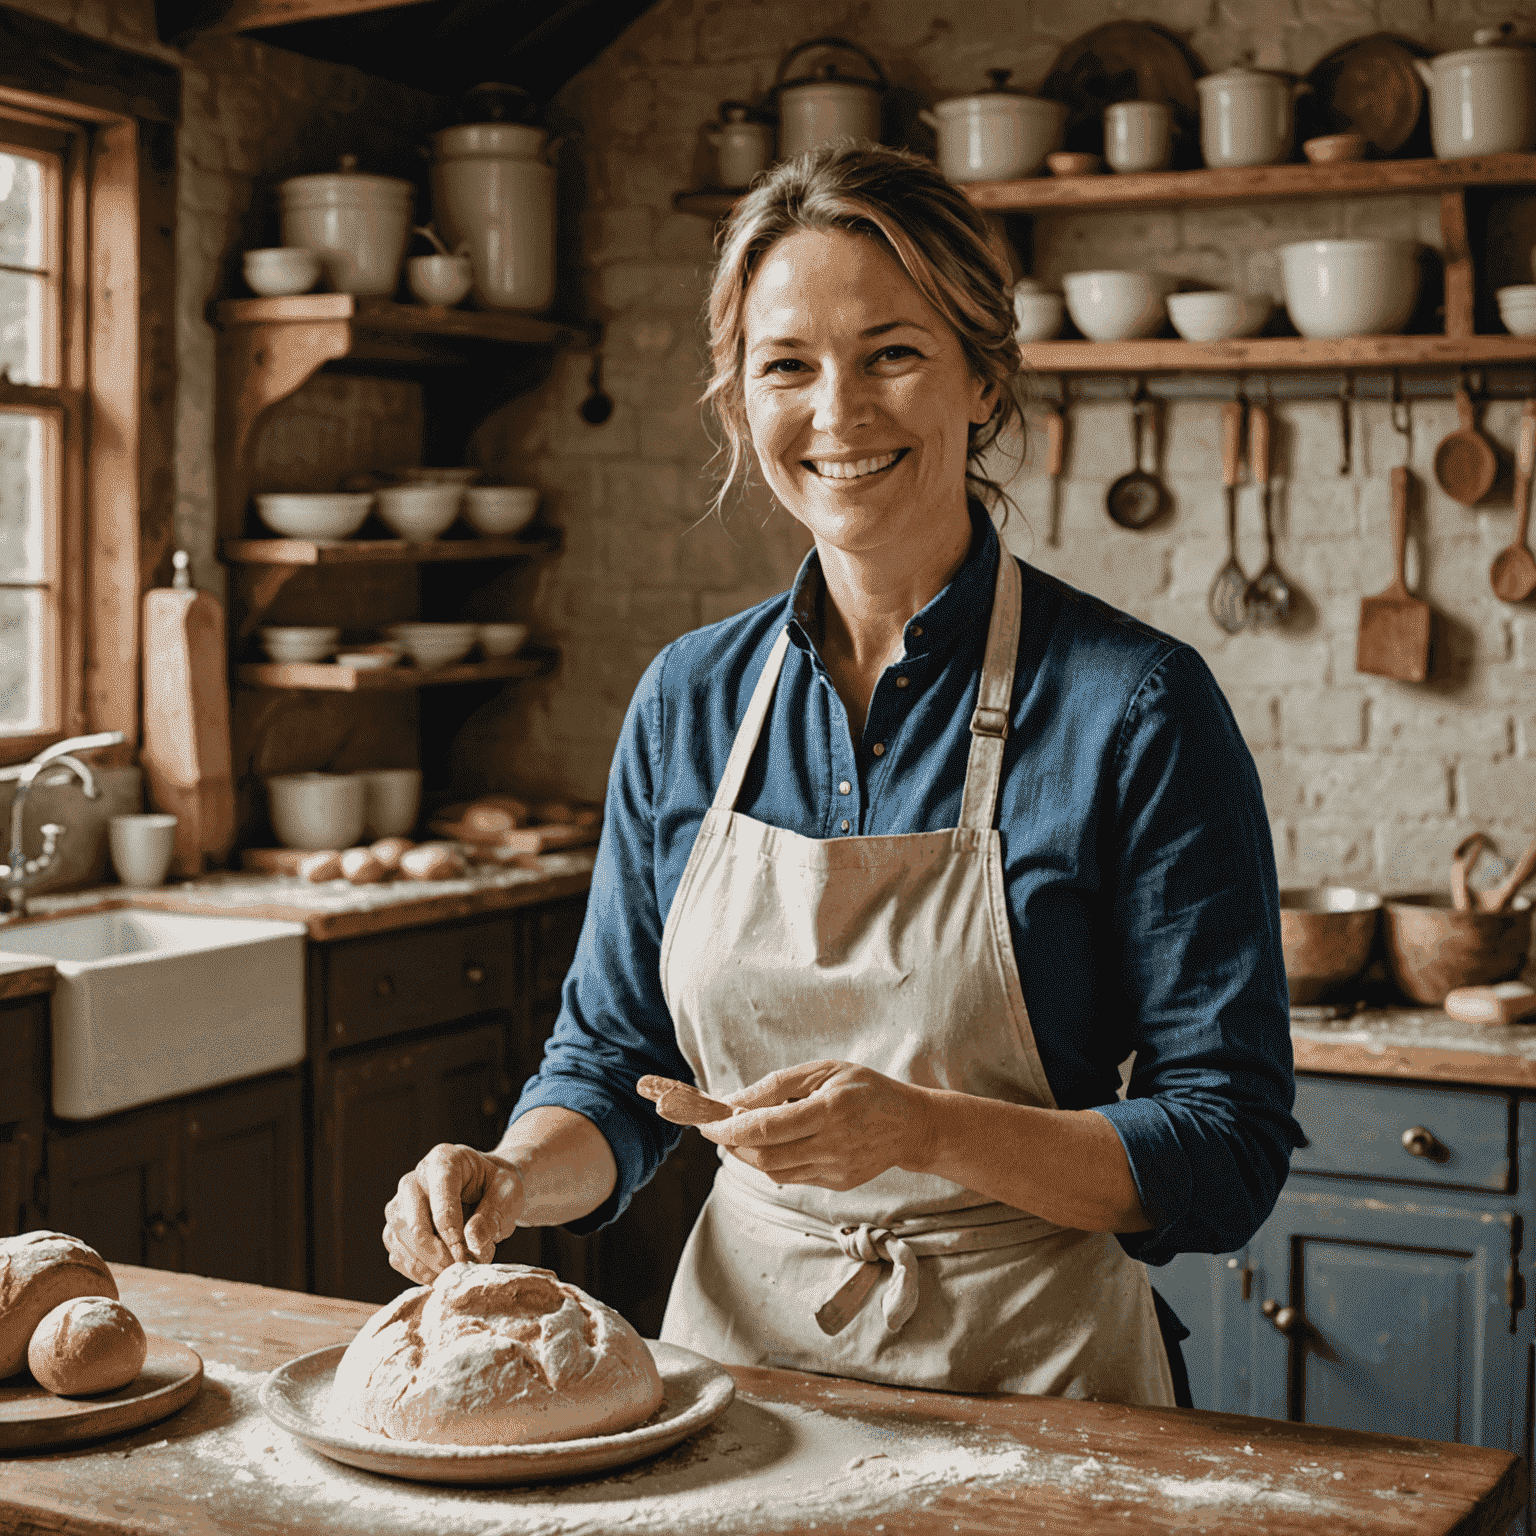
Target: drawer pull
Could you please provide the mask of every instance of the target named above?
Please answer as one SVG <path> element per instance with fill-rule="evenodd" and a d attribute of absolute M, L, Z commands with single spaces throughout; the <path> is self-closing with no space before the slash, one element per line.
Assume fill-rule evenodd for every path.
<path fill-rule="evenodd" d="M 389 998 L 395 993 L 395 984 L 390 976 L 386 975 L 381 977 L 376 981 L 374 991 L 379 998 Z"/>
<path fill-rule="evenodd" d="M 464 981 L 471 986 L 479 986 L 484 982 L 486 975 L 485 971 L 480 965 L 469 963 L 464 966 L 463 973 Z"/>
<path fill-rule="evenodd" d="M 1241 1283 L 1241 1295 L 1240 1299 L 1244 1302 L 1251 1300 L 1254 1274 L 1254 1270 L 1251 1266 L 1245 1265 L 1237 1258 L 1228 1258 L 1227 1263 L 1227 1269 L 1238 1272 Z"/>
<path fill-rule="evenodd" d="M 1414 1126 L 1404 1131 L 1401 1140 L 1404 1149 L 1412 1156 L 1429 1160 L 1437 1163 L 1446 1161 L 1450 1155 L 1448 1149 L 1426 1127 Z"/>
<path fill-rule="evenodd" d="M 1303 1337 L 1306 1331 L 1306 1322 L 1299 1310 L 1290 1306 L 1283 1306 L 1275 1299 L 1266 1299 L 1261 1304 L 1261 1312 L 1281 1334 L 1294 1341 Z"/>
<path fill-rule="evenodd" d="M 164 1216 L 157 1214 L 146 1223 L 144 1229 L 145 1236 L 156 1241 L 166 1241 L 171 1235 L 173 1229 L 170 1222 L 166 1220 Z"/>

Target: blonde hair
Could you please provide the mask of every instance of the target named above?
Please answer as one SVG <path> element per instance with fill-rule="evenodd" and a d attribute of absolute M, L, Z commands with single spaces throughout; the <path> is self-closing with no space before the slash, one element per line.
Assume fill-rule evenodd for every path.
<path fill-rule="evenodd" d="M 875 238 L 893 257 L 926 300 L 951 326 L 974 377 L 993 389 L 995 405 L 988 421 L 969 427 L 966 485 L 990 508 L 1007 499 L 1001 485 L 982 471 L 980 459 L 1010 427 L 1023 438 L 1026 428 L 1015 385 L 1022 368 L 1010 291 L 1010 274 L 980 212 L 925 159 L 904 151 L 845 141 L 813 150 L 772 170 L 738 204 L 719 235 L 718 256 L 708 304 L 711 377 L 701 402 L 712 410 L 722 432 L 714 462 L 720 467 L 720 482 L 712 507 L 719 513 L 732 491 L 745 485 L 751 470 L 743 379 L 745 296 L 762 257 L 783 237 L 798 230 L 847 231 Z"/>

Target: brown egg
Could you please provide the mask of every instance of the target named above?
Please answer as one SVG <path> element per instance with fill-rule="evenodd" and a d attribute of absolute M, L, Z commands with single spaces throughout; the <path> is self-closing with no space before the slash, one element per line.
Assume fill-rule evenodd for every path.
<path fill-rule="evenodd" d="M 388 874 L 398 871 L 401 856 L 416 845 L 411 839 L 396 836 L 384 838 L 371 845 L 369 851 Z"/>
<path fill-rule="evenodd" d="M 342 876 L 355 885 L 380 882 L 385 877 L 385 868 L 368 847 L 359 847 L 346 850 L 340 857 Z"/>
<path fill-rule="evenodd" d="M 442 880 L 460 877 L 466 873 L 465 861 L 451 845 L 443 843 L 426 843 L 411 849 L 401 856 L 399 873 L 410 879 L 424 881 Z"/>
<path fill-rule="evenodd" d="M 340 853 L 335 851 L 320 851 L 309 854 L 298 863 L 298 875 L 305 880 L 316 883 L 332 881 L 343 877 L 342 860 Z"/>

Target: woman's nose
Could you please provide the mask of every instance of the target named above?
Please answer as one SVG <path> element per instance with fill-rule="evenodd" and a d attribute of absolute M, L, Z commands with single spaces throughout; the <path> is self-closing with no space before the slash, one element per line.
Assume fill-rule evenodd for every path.
<path fill-rule="evenodd" d="M 815 430 L 834 436 L 868 423 L 871 405 L 868 383 L 859 370 L 825 366 L 817 383 L 812 425 Z"/>

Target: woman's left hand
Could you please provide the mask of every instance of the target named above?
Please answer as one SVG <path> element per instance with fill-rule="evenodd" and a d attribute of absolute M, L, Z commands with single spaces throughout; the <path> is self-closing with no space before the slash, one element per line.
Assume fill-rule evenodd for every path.
<path fill-rule="evenodd" d="M 739 1111 L 734 1116 L 699 1126 L 701 1133 L 780 1185 L 800 1183 L 842 1192 L 857 1187 L 891 1168 L 920 1169 L 928 1156 L 930 1135 L 927 1096 L 923 1089 L 899 1082 L 867 1067 L 834 1060 L 808 1063 L 774 1072 L 726 1099 Z"/>

